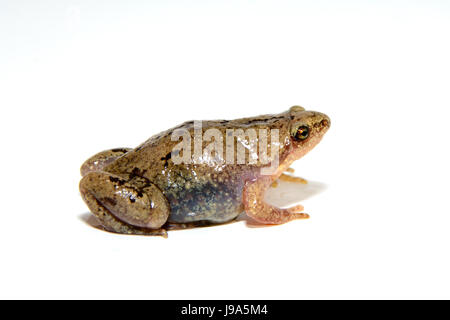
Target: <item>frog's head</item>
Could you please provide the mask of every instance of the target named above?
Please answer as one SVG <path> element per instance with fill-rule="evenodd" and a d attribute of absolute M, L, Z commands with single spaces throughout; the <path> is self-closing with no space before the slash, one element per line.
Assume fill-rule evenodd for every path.
<path fill-rule="evenodd" d="M 311 150 L 316 145 L 320 142 L 322 138 L 329 128 L 331 123 L 329 117 L 325 114 L 313 111 L 307 111 L 302 107 L 298 106 L 294 106 L 289 109 L 288 113 L 290 121 L 289 122 L 289 135 L 288 142 L 292 147 L 289 152 L 289 157 L 293 160 L 299 159 L 301 157 Z"/>

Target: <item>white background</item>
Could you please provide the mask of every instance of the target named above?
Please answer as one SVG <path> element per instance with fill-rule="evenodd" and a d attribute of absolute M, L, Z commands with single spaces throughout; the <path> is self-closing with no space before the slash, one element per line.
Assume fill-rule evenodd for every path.
<path fill-rule="evenodd" d="M 83 1 L 5 1 L 0 2 L 0 79 L 1 135 L 0 298 L 292 298 L 450 298 L 449 126 L 450 106 L 450 5 L 445 1 Z M 313 181 L 309 186 L 327 185 L 311 197 L 298 193 L 311 219 L 274 227 L 250 228 L 243 222 L 208 228 L 171 232 L 168 238 L 117 235 L 98 230 L 87 223 L 89 212 L 78 193 L 79 167 L 86 158 L 101 150 L 116 147 L 135 147 L 152 135 L 187 120 L 233 118 L 281 112 L 295 104 L 330 115 L 333 125 L 320 145 L 294 166 L 297 174 Z"/>

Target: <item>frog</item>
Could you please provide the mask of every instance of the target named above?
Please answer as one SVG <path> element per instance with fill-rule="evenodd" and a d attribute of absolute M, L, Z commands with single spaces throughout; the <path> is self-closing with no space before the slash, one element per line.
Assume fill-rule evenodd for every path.
<path fill-rule="evenodd" d="M 279 179 L 298 180 L 305 184 L 305 179 L 288 177 L 285 172 L 292 172 L 291 164 L 305 155 L 319 143 L 330 127 L 330 118 L 325 114 L 296 105 L 280 113 L 228 120 L 190 121 L 152 136 L 135 148 L 114 148 L 97 153 L 82 164 L 79 189 L 83 199 L 104 230 L 120 234 L 155 235 L 167 237 L 167 231 L 222 224 L 237 220 L 238 216 L 245 213 L 256 224 L 277 225 L 298 219 L 305 219 L 310 216 L 303 212 L 304 208 L 301 204 L 282 209 L 265 202 L 265 193 Z M 229 137 L 236 146 L 227 142 L 227 150 L 233 153 L 225 162 L 225 156 L 213 148 L 199 153 L 193 158 L 188 154 L 193 144 L 205 142 L 205 135 L 211 128 L 215 134 L 209 141 L 218 142 Z M 239 145 L 245 152 L 245 161 L 237 161 Z M 269 132 L 277 134 L 266 136 L 251 136 L 252 132 L 260 133 Z M 262 157 L 261 149 L 270 150 L 270 156 Z M 181 145 L 180 138 L 195 137 Z M 235 134 L 245 132 L 244 136 Z"/>

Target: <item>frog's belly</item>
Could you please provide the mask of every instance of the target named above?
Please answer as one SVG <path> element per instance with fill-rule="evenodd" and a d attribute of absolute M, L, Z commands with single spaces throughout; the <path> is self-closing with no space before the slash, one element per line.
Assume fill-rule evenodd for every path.
<path fill-rule="evenodd" d="M 171 211 L 168 221 L 175 223 L 183 223 L 199 221 L 210 221 L 216 223 L 220 223 L 229 221 L 237 217 L 243 210 L 242 198 L 244 185 L 244 182 L 232 183 L 227 182 L 219 183 L 215 181 L 209 181 L 197 184 L 192 184 L 187 187 L 166 186 L 163 192 L 170 203 Z"/>

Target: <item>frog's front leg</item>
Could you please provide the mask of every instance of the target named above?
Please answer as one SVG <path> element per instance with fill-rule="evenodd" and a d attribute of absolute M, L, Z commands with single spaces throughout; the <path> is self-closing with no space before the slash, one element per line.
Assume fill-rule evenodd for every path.
<path fill-rule="evenodd" d="M 284 209 L 272 206 L 264 201 L 264 196 L 266 191 L 272 182 L 270 179 L 258 179 L 258 180 L 247 183 L 244 189 L 243 198 L 245 211 L 248 216 L 261 223 L 268 224 L 281 224 L 296 219 L 302 219 L 309 218 L 309 214 L 300 212 L 304 209 L 302 205 L 298 205 L 293 207 Z"/>
<path fill-rule="evenodd" d="M 161 228 L 167 221 L 170 211 L 169 203 L 158 187 L 146 179 L 140 177 L 123 175 L 117 175 L 101 171 L 97 172 L 91 172 L 84 176 L 80 183 L 80 191 L 91 212 L 100 220 L 100 222 L 107 230 L 119 233 L 133 234 L 166 235 L 166 231 Z"/>
<path fill-rule="evenodd" d="M 100 152 L 91 157 L 83 163 L 80 170 L 83 177 L 90 172 L 99 171 L 103 170 L 103 168 L 111 163 L 121 156 L 128 152 L 132 150 L 131 148 L 114 148 L 116 149 L 111 149 Z"/>

